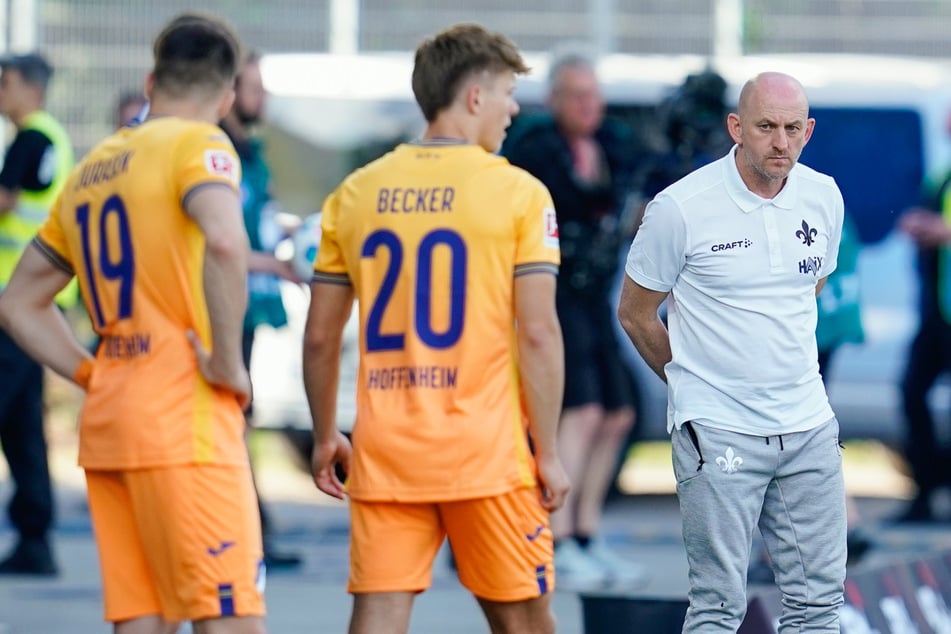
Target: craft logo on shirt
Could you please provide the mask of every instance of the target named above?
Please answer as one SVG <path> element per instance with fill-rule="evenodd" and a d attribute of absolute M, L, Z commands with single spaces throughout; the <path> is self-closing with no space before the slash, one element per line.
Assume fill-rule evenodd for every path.
<path fill-rule="evenodd" d="M 237 182 L 238 178 L 238 174 L 236 162 L 233 156 L 225 150 L 205 150 L 205 162 L 207 170 L 213 175 L 226 177 L 233 182 Z"/>
<path fill-rule="evenodd" d="M 543 217 L 544 235 L 543 242 L 546 247 L 555 248 L 559 248 L 559 233 L 556 213 L 554 208 L 546 207 L 543 211 Z"/>
<path fill-rule="evenodd" d="M 746 249 L 751 247 L 753 243 L 748 237 L 743 239 L 730 242 L 713 244 L 711 247 L 711 252 L 722 252 L 741 248 Z"/>

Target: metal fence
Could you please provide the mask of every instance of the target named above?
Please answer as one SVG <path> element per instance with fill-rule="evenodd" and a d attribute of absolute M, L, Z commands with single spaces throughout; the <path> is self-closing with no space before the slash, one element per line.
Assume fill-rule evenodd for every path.
<path fill-rule="evenodd" d="M 565 42 L 588 43 L 597 49 L 636 53 L 712 54 L 716 46 L 716 9 L 725 3 L 738 7 L 740 48 L 747 52 L 844 52 L 951 57 L 951 0 L 583 0 L 473 0 L 205 0 L 199 8 L 229 18 L 249 46 L 269 52 L 329 50 L 335 41 L 332 32 L 352 28 L 352 36 L 341 40 L 362 51 L 411 50 L 423 36 L 456 21 L 478 21 L 508 34 L 525 50 L 547 50 Z M 80 153 L 109 131 L 117 94 L 139 86 L 150 62 L 150 41 L 161 24 L 179 11 L 198 8 L 198 3 L 179 0 L 19 0 L 32 5 L 30 14 L 36 16 L 36 41 L 59 69 L 50 94 L 50 110 L 64 120 Z M 16 20 L 4 20 L 7 29 L 14 28 Z M 18 40 L 8 33 L 7 43 Z"/>

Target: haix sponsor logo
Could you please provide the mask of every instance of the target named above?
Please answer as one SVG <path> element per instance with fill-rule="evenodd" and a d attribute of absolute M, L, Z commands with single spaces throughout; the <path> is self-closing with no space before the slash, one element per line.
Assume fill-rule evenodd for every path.
<path fill-rule="evenodd" d="M 752 241 L 745 237 L 744 239 L 726 243 L 721 243 L 712 245 L 711 250 L 713 252 L 719 252 L 741 248 L 748 248 L 752 245 Z"/>
<path fill-rule="evenodd" d="M 805 274 L 811 274 L 817 277 L 822 267 L 823 257 L 816 257 L 811 257 L 801 260 L 799 264 L 800 273 Z"/>

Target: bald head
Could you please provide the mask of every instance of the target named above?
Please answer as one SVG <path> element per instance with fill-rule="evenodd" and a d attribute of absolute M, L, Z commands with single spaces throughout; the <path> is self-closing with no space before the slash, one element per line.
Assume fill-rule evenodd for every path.
<path fill-rule="evenodd" d="M 767 72 L 750 79 L 742 88 L 736 113 L 729 113 L 727 124 L 729 132 L 737 146 L 735 157 L 739 173 L 750 190 L 764 198 L 773 198 L 782 188 L 788 175 L 798 160 L 803 148 L 811 137 L 815 121 L 808 116 L 809 106 L 803 87 L 795 78 L 782 73 Z"/>
<path fill-rule="evenodd" d="M 808 117 L 808 103 L 803 86 L 798 80 L 787 74 L 776 72 L 763 72 L 747 81 L 742 88 L 738 102 L 738 113 L 742 118 L 745 112 L 749 112 L 755 110 L 765 102 L 770 103 L 782 104 L 786 108 L 801 108 L 804 117 Z"/>

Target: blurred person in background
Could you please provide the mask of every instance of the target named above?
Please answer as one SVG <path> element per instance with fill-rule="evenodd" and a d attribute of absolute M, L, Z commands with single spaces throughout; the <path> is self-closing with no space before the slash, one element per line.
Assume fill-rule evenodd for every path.
<path fill-rule="evenodd" d="M 149 102 L 141 91 L 131 90 L 121 94 L 117 101 L 115 113 L 114 126 L 117 129 L 130 124 L 138 122 L 144 118 L 144 109 Z"/>
<path fill-rule="evenodd" d="M 47 88 L 54 70 L 43 56 L 33 53 L 0 58 L 0 112 L 16 126 L 17 133 L 7 151 L 0 177 L 0 295 L 9 281 L 19 258 L 48 215 L 51 206 L 64 185 L 73 163 L 73 150 L 65 129 L 43 109 Z M 0 440 L 14 485 L 14 493 L 8 508 L 10 519 L 19 536 L 14 548 L 0 563 L 0 574 L 56 575 L 57 569 L 49 544 L 49 533 L 53 521 L 54 505 L 44 429 L 43 368 L 26 354 L 6 332 L 0 331 L 0 368 L 3 379 L 0 383 Z M 75 304 L 75 288 L 72 284 L 59 295 L 60 305 Z"/>
<path fill-rule="evenodd" d="M 635 586 L 647 580 L 644 569 L 609 550 L 599 532 L 605 500 L 635 418 L 639 392 L 633 374 L 621 356 L 610 295 L 620 267 L 619 249 L 624 235 L 621 219 L 634 177 L 636 154 L 632 133 L 621 123 L 604 117 L 605 106 L 592 60 L 581 54 L 569 53 L 555 58 L 549 73 L 548 115 L 520 120 L 502 148 L 503 155 L 541 180 L 551 192 L 558 221 L 562 257 L 557 286 L 556 303 L 564 337 L 566 379 L 562 413 L 559 425 L 559 448 L 572 485 L 565 507 L 552 515 L 556 568 L 565 588 L 588 589 L 612 582 Z"/>
<path fill-rule="evenodd" d="M 722 76 L 709 69 L 699 73 L 688 75 L 676 92 L 662 103 L 658 109 L 658 113 L 663 131 L 664 150 L 650 157 L 644 170 L 643 195 L 648 200 L 666 187 L 692 171 L 723 156 L 733 144 L 723 123 L 728 113 L 726 98 L 727 83 Z"/>
<path fill-rule="evenodd" d="M 857 228 L 847 209 L 843 219 L 837 267 L 826 279 L 826 284 L 817 297 L 818 314 L 816 332 L 819 370 L 828 391 L 830 379 L 834 375 L 832 362 L 836 353 L 843 345 L 864 343 L 865 337 L 862 316 L 858 265 L 862 244 Z M 860 560 L 874 545 L 874 541 L 862 524 L 857 504 L 852 496 L 846 497 L 848 530 L 847 537 L 847 563 L 853 564 Z"/>
<path fill-rule="evenodd" d="M 905 509 L 894 519 L 899 522 L 930 522 L 940 519 L 936 514 L 931 495 L 938 489 L 951 483 L 951 471 L 947 462 L 948 450 L 942 446 L 936 433 L 934 416 L 928 401 L 937 380 L 951 371 L 951 174 L 935 186 L 927 186 L 922 204 L 905 212 L 899 220 L 899 229 L 908 235 L 918 247 L 919 301 L 919 326 L 909 351 L 906 369 L 901 385 L 906 427 L 905 454 L 917 488 L 916 494 Z"/>
<path fill-rule="evenodd" d="M 241 161 L 242 174 L 241 189 L 243 217 L 250 244 L 248 287 L 249 297 L 242 330 L 242 350 L 245 366 L 250 370 L 256 328 L 262 324 L 276 329 L 286 326 L 288 322 L 281 294 L 281 279 L 297 283 L 302 282 L 289 262 L 280 260 L 273 254 L 278 242 L 285 236 L 275 217 L 276 207 L 271 198 L 271 178 L 269 168 L 265 160 L 263 142 L 253 134 L 253 127 L 262 121 L 266 99 L 260 67 L 260 55 L 252 51 L 247 55 L 240 68 L 235 84 L 235 101 L 230 111 L 220 124 L 232 142 Z M 273 521 L 259 494 L 259 503 L 266 565 L 271 569 L 298 567 L 302 561 L 298 554 L 280 551 L 275 544 Z M 249 424 L 253 426 L 253 402 L 246 411 Z"/>

